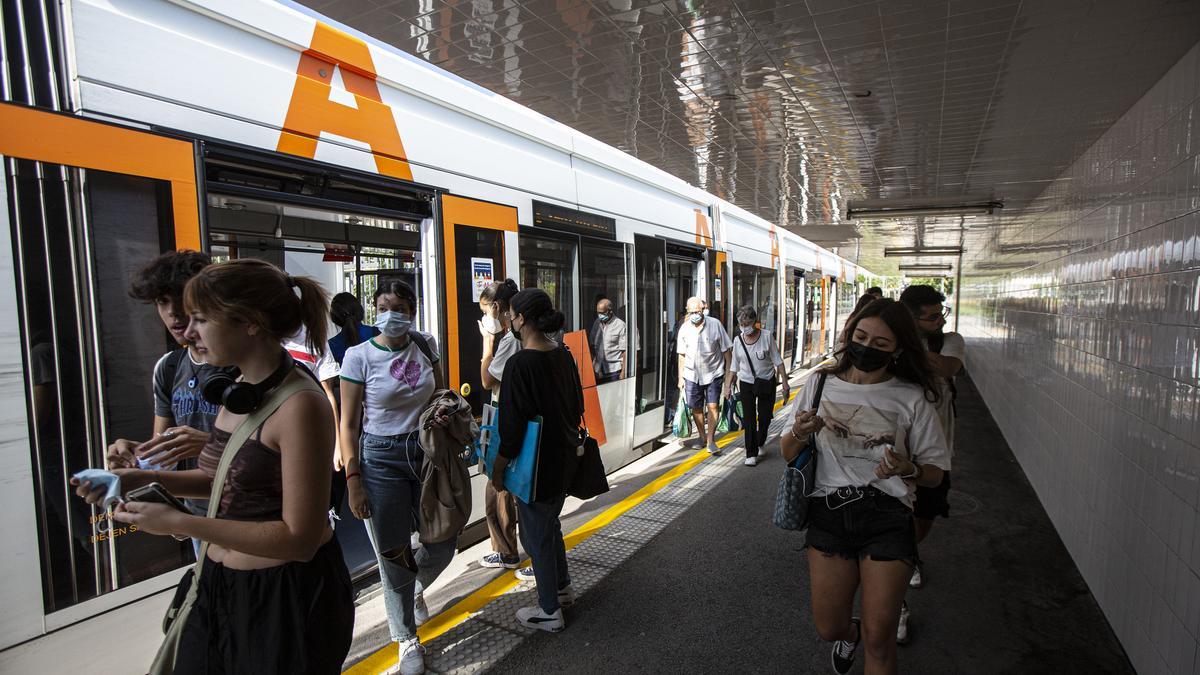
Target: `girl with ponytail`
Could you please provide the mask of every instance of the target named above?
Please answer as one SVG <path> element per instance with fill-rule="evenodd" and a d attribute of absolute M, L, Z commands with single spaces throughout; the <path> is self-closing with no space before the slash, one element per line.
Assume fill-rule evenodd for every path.
<path fill-rule="evenodd" d="M 134 469 L 116 470 L 126 491 L 156 482 L 178 497 L 208 498 L 223 455 L 234 451 L 213 517 L 190 515 L 163 504 L 136 500 L 119 506 L 113 518 L 150 534 L 188 536 L 204 541 L 195 598 L 182 629 L 173 664 L 174 674 L 227 671 L 339 673 L 352 639 L 354 611 L 350 579 L 327 517 L 334 433 L 332 414 L 324 393 L 305 368 L 298 368 L 280 342 L 304 329 L 308 350 L 319 355 L 325 348 L 328 298 L 318 282 L 306 277 L 291 277 L 269 263 L 251 258 L 208 266 L 187 283 L 183 300 L 191 318 L 185 335 L 210 364 L 240 369 L 240 381 L 202 383 L 205 397 L 223 404 L 196 470 L 163 472 Z M 261 407 L 266 411 L 278 406 L 237 448 L 226 448 L 239 424 Z M 76 492 L 96 504 L 104 495 L 85 481 Z"/>
<path fill-rule="evenodd" d="M 569 352 L 547 336 L 561 331 L 565 322 L 563 313 L 555 309 L 549 296 L 539 288 L 519 291 L 511 300 L 508 315 L 511 331 L 523 347 L 507 361 L 503 374 L 500 393 L 500 447 L 493 470 L 492 485 L 497 493 L 505 492 L 504 473 L 509 461 L 519 456 L 529 422 L 540 416 L 542 420 L 537 477 L 531 502 L 517 501 L 521 540 L 531 559 L 538 595 L 538 605 L 519 609 L 516 614 L 518 621 L 526 627 L 555 632 L 565 628 L 562 607 L 572 605 L 574 600 L 559 517 L 565 500 L 568 477 L 574 474 L 581 442 L 582 390 L 575 360 Z"/>

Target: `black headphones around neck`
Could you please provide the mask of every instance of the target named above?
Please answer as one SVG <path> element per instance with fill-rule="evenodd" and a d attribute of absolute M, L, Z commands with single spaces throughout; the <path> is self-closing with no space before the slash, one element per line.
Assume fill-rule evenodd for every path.
<path fill-rule="evenodd" d="M 279 368 L 263 381 L 254 384 L 236 380 L 237 374 L 215 373 L 205 382 L 202 391 L 203 398 L 210 404 L 220 405 L 235 414 L 246 415 L 258 409 L 269 392 L 281 384 L 297 365 L 290 353 L 284 352 L 284 358 Z"/>

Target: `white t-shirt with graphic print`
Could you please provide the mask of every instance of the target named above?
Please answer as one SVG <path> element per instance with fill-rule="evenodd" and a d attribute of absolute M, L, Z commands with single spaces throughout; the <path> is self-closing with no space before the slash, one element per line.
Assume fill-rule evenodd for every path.
<path fill-rule="evenodd" d="M 418 430 L 420 416 L 435 391 L 433 364 L 439 360 L 437 343 L 432 335 L 421 333 L 429 344 L 433 357 L 432 363 L 410 339 L 405 346 L 394 351 L 380 344 L 377 337 L 347 349 L 340 371 L 341 379 L 364 385 L 364 413 L 363 430 L 371 434 L 382 436 L 394 436 Z"/>
<path fill-rule="evenodd" d="M 876 384 L 850 384 L 829 373 L 826 380 L 818 413 L 826 423 L 815 439 L 819 450 L 815 496 L 828 495 L 840 487 L 869 485 L 897 498 L 911 507 L 916 482 L 894 476 L 884 479 L 877 478 L 874 472 L 888 447 L 899 457 L 907 457 L 918 464 L 935 466 L 948 471 L 951 467 L 951 458 L 935 408 L 925 397 L 920 387 L 895 378 Z M 820 374 L 814 372 L 804 384 L 796 411 L 810 410 Z"/>

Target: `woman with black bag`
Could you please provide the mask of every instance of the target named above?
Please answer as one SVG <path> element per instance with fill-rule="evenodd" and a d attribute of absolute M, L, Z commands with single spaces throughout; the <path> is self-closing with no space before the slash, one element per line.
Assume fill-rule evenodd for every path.
<path fill-rule="evenodd" d="M 896 673 L 896 631 L 901 603 L 917 557 L 912 506 L 916 485 L 935 487 L 950 467 L 950 457 L 934 406 L 939 392 L 910 311 L 895 301 L 880 298 L 852 317 L 845 331 L 848 341 L 836 366 L 811 378 L 798 398 L 795 422 L 781 437 L 781 453 L 789 463 L 812 441 L 816 448 L 815 488 L 807 500 L 807 542 L 814 622 L 821 639 L 833 642 L 831 660 L 836 673 L 850 672 L 858 643 L 866 641 L 866 673 Z M 862 619 L 851 616 L 859 587 L 862 593 Z"/>
<path fill-rule="evenodd" d="M 519 622 L 526 627 L 552 632 L 561 631 L 565 626 L 562 607 L 572 605 L 574 600 L 559 516 L 569 487 L 579 463 L 582 398 L 575 360 L 569 352 L 547 336 L 561 330 L 566 320 L 562 312 L 555 310 L 549 296 L 541 289 L 524 289 L 511 298 L 508 313 L 511 329 L 521 344 L 522 349 L 510 357 L 501 378 L 500 401 L 500 448 L 493 468 L 492 483 L 496 492 L 505 492 L 504 475 L 509 462 L 520 455 L 529 422 L 541 417 L 541 434 L 532 502 L 517 501 L 520 540 L 531 559 L 538 590 L 538 606 L 520 608 L 516 614 Z"/>
<path fill-rule="evenodd" d="M 746 305 L 739 309 L 737 317 L 741 333 L 734 339 L 731 366 L 726 376 L 726 389 L 732 391 L 733 379 L 737 379 L 739 384 L 738 395 L 742 407 L 746 457 L 743 463 L 747 466 L 756 466 L 760 452 L 764 447 L 773 415 L 776 388 L 781 381 L 783 398 L 785 402 L 791 393 L 781 355 L 770 331 L 757 326 L 758 316 L 754 306 Z"/>

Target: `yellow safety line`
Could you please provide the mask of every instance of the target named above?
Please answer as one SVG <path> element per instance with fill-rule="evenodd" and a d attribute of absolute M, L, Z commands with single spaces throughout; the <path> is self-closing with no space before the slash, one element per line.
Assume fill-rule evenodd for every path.
<path fill-rule="evenodd" d="M 462 623 L 520 583 L 513 574 L 505 572 L 454 605 L 433 617 L 418 629 L 418 635 L 422 644 L 427 644 Z M 573 531 L 564 538 L 565 549 L 569 550 L 596 534 L 601 529 L 657 492 L 701 462 L 712 456 L 705 450 L 701 450 Z M 375 675 L 385 672 L 395 666 L 399 657 L 395 643 L 389 643 L 343 672 L 347 675 Z M 734 441 L 742 432 L 730 432 L 715 442 L 720 448 Z M 798 393 L 793 391 L 788 399 L 779 401 L 773 408 L 776 412 Z M 522 567 L 530 565 L 528 561 Z"/>

